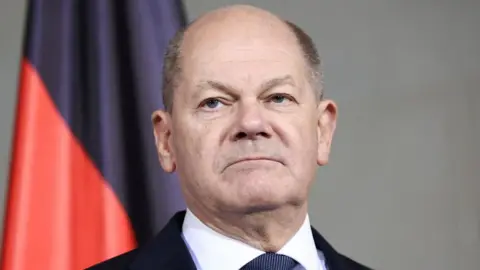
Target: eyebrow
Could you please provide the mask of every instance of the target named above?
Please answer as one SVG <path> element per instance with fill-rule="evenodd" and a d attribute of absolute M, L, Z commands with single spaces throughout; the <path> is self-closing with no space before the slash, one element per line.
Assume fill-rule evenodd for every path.
<path fill-rule="evenodd" d="M 212 88 L 228 94 L 233 96 L 238 97 L 238 91 L 232 86 L 226 83 L 211 80 L 207 80 L 199 83 L 196 87 L 199 92 L 201 92 Z M 283 85 L 290 85 L 296 88 L 296 85 L 291 75 L 286 75 L 284 76 L 278 77 L 270 79 L 262 83 L 260 87 L 261 92 L 265 92 L 275 87 Z"/>

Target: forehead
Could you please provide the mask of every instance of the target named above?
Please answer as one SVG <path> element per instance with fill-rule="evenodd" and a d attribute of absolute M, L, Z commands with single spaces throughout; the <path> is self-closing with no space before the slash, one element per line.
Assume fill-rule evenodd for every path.
<path fill-rule="evenodd" d="M 264 24 L 251 22 L 243 25 L 232 25 L 230 29 L 223 27 L 210 26 L 203 30 L 186 37 L 182 63 L 184 75 L 188 81 L 211 79 L 222 80 L 229 79 L 233 84 L 237 79 L 239 83 L 246 81 L 253 82 L 269 77 L 291 75 L 294 79 L 304 74 L 305 63 L 299 46 L 294 35 L 289 30 L 285 24 Z"/>

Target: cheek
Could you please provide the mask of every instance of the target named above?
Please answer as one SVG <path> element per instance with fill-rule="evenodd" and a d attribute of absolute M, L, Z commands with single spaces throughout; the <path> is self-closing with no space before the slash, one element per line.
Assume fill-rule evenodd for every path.
<path fill-rule="evenodd" d="M 308 122 L 304 120 L 299 120 L 295 122 L 293 128 L 294 132 L 290 141 L 291 145 L 290 150 L 294 152 L 292 161 L 294 165 L 294 169 L 296 173 L 301 175 L 306 174 L 310 175 L 312 171 L 316 171 L 316 164 L 318 143 L 317 138 L 317 131 L 316 127 L 312 122 Z"/>
<path fill-rule="evenodd" d="M 317 131 L 316 126 L 309 124 L 311 125 L 304 125 L 298 128 L 301 132 L 300 131 L 300 136 L 299 141 L 302 142 L 302 149 L 309 152 L 316 152 L 317 150 L 318 142 Z"/>
<path fill-rule="evenodd" d="M 215 138 L 214 130 L 209 126 L 196 123 L 184 123 L 178 125 L 175 134 L 171 135 L 175 137 L 176 145 L 175 143 L 177 162 L 177 166 L 180 171 L 187 171 L 189 176 L 196 178 L 205 176 L 212 166 L 212 161 L 214 157 L 214 153 L 216 152 L 216 142 L 219 140 Z"/>
<path fill-rule="evenodd" d="M 291 119 L 290 124 L 290 130 L 293 135 L 291 139 L 292 143 L 296 144 L 296 146 L 303 150 L 311 150 L 312 144 L 316 144 L 317 138 L 317 128 L 316 121 L 311 115 L 307 114 L 302 114 Z"/>

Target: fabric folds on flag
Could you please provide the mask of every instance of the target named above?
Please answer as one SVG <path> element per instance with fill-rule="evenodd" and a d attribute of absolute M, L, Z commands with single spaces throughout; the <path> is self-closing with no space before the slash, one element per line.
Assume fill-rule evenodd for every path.
<path fill-rule="evenodd" d="M 19 81 L 18 97 L 5 221 L 1 263 L 1 268 L 7 270 L 49 270 L 82 269 L 132 249 L 152 237 L 167 221 L 175 211 L 183 209 L 184 205 L 175 175 L 166 174 L 160 167 L 155 147 L 150 117 L 153 111 L 163 107 L 161 94 L 163 56 L 169 40 L 186 22 L 184 10 L 179 0 L 121 0 L 109 1 L 87 0 L 30 0 L 28 6 L 25 39 Z"/>

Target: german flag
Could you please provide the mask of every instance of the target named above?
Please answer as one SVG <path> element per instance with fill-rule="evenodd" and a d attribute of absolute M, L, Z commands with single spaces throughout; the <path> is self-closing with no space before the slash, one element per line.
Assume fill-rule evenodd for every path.
<path fill-rule="evenodd" d="M 177 210 L 183 209 L 184 205 L 175 176 L 164 173 L 158 162 L 150 119 L 151 112 L 162 107 L 162 74 L 163 56 L 169 40 L 186 21 L 181 0 L 30 0 L 28 6 L 28 11 L 19 86 L 7 204 L 1 266 L 5 270 L 51 270 L 82 269 L 132 249 L 154 235 Z"/>

